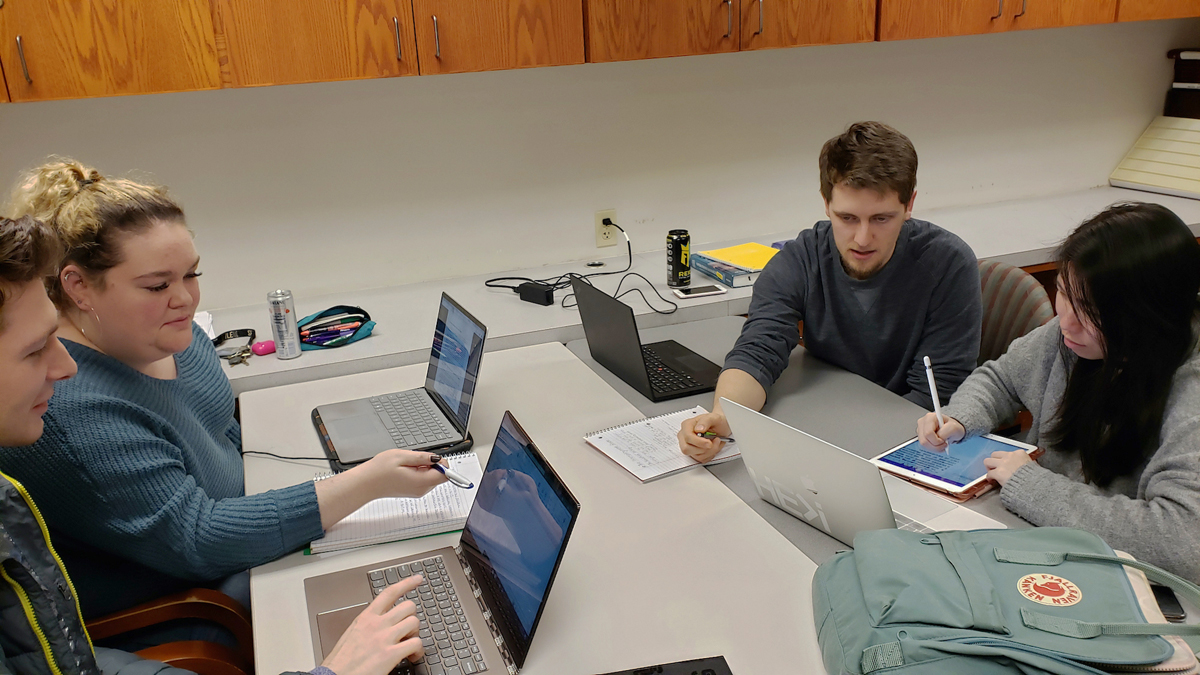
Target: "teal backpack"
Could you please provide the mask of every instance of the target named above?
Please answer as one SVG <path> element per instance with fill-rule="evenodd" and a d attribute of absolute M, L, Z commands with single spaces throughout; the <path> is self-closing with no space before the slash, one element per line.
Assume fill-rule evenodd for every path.
<path fill-rule="evenodd" d="M 855 551 L 840 552 L 817 569 L 813 582 L 814 616 L 825 667 L 831 675 L 1018 674 L 1088 675 L 1123 670 L 1139 671 L 1170 658 L 1175 650 L 1161 635 L 1200 635 L 1200 625 L 1149 624 L 1144 616 L 1122 564 L 1142 570 L 1150 580 L 1168 586 L 1193 603 L 1200 604 L 1200 587 L 1148 564 L 1117 558 L 1112 549 L 1094 534 L 1067 528 L 1036 528 L 1019 530 L 980 530 L 923 534 L 894 530 L 863 532 L 854 539 Z"/>

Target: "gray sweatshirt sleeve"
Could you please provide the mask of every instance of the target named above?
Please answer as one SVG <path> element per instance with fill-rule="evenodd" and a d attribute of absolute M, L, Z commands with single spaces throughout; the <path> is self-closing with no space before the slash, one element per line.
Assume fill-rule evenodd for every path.
<path fill-rule="evenodd" d="M 923 360 L 923 356 L 930 356 L 933 366 L 940 402 L 948 401 L 977 365 L 981 336 L 982 307 L 978 266 L 973 256 L 964 255 L 936 285 L 931 308 L 926 319 L 915 360 L 905 379 L 912 390 L 903 397 L 929 410 L 933 407 Z"/>
<path fill-rule="evenodd" d="M 724 368 L 741 370 L 751 374 L 767 392 L 788 365 L 790 353 L 799 343 L 799 323 L 804 317 L 804 299 L 807 286 L 807 275 L 798 244 L 789 244 L 767 264 L 755 283 L 748 318 L 735 345 L 726 357 Z"/>
<path fill-rule="evenodd" d="M 1026 408 L 1038 416 L 1052 363 L 1058 356 L 1059 331 L 1057 318 L 1014 341 L 999 359 L 987 362 L 976 369 L 959 387 L 943 410 L 944 414 L 961 422 L 969 435 L 988 433 L 1003 423 L 1012 419 L 1019 410 Z"/>
<path fill-rule="evenodd" d="M 1036 525 L 1074 527 L 1095 533 L 1114 548 L 1126 551 L 1142 561 L 1156 565 L 1195 582 L 1200 582 L 1200 452 L 1200 397 L 1194 397 L 1188 402 L 1192 415 L 1163 429 L 1163 441 L 1142 474 L 1137 498 L 1119 494 L 1104 494 L 1094 485 L 1082 483 L 1035 464 L 1024 465 L 1007 482 L 1001 492 L 1002 503 L 1010 510 Z"/>

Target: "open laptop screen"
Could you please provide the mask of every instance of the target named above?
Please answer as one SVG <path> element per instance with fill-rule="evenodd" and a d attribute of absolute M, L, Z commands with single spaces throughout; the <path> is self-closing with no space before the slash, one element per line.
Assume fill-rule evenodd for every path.
<path fill-rule="evenodd" d="M 522 664 L 579 509 L 578 503 L 543 458 L 510 413 L 506 413 L 491 452 L 476 498 L 464 527 L 461 542 L 499 627 L 518 666 Z"/>
<path fill-rule="evenodd" d="M 486 332 L 486 328 L 443 292 L 436 326 L 431 357 L 425 386 L 429 393 L 440 398 L 447 412 L 453 415 L 462 431 L 466 429 L 481 362 Z"/>

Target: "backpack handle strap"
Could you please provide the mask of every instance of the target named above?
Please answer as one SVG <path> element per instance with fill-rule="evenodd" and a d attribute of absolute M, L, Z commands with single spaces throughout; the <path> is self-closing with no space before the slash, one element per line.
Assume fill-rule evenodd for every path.
<path fill-rule="evenodd" d="M 1089 562 L 1126 566 L 1141 570 L 1150 580 L 1169 587 L 1196 605 L 1200 605 L 1200 587 L 1176 575 L 1144 562 L 1116 557 L 1085 553 L 1029 551 L 996 547 L 993 552 L 998 562 L 1028 565 L 1056 566 L 1066 561 Z M 1021 613 L 1023 623 L 1030 628 L 1068 637 L 1087 639 L 1103 635 L 1161 635 L 1200 636 L 1200 625 L 1104 623 L 1088 622 L 1054 616 L 1022 608 Z"/>

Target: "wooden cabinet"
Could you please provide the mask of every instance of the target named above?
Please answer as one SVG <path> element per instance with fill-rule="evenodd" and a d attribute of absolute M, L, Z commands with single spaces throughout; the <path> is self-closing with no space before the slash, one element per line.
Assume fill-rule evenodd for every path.
<path fill-rule="evenodd" d="M 1200 16 L 1200 0 L 1120 0 L 1117 16 L 1117 21 L 1132 21 L 1158 19 L 1194 17 Z"/>
<path fill-rule="evenodd" d="M 582 0 L 412 0 L 413 13 L 421 74 L 434 74 L 584 63 L 583 12 Z"/>
<path fill-rule="evenodd" d="M 840 44 L 871 41 L 875 40 L 876 14 L 876 0 L 741 0 L 741 29 L 740 50 L 748 50 L 809 45 Z"/>
<path fill-rule="evenodd" d="M 889 40 L 964 35 L 1111 22 L 1115 21 L 1117 0 L 880 0 L 879 40 Z"/>
<path fill-rule="evenodd" d="M 605 62 L 738 51 L 741 25 L 741 0 L 587 0 L 588 62 Z"/>
<path fill-rule="evenodd" d="M 410 0 L 212 0 L 214 27 L 223 83 L 227 86 L 248 86 L 415 75 L 419 72 Z"/>
<path fill-rule="evenodd" d="M 1011 20 L 1011 12 L 1005 12 L 1003 4 L 1011 4 L 1015 0 L 880 0 L 879 40 L 892 40 L 978 34 L 1007 31 Z"/>
<path fill-rule="evenodd" d="M 7 0 L 0 9 L 0 62 L 5 64 L 6 83 L 13 101 L 23 101 L 205 89 L 220 87 L 209 3 L 205 0 L 95 0 L 72 2 L 41 0 Z"/>
<path fill-rule="evenodd" d="M 1117 12 L 1117 0 L 1005 0 L 1012 3 L 1013 17 L 1012 28 L 1016 30 L 1071 26 L 1115 22 Z"/>

